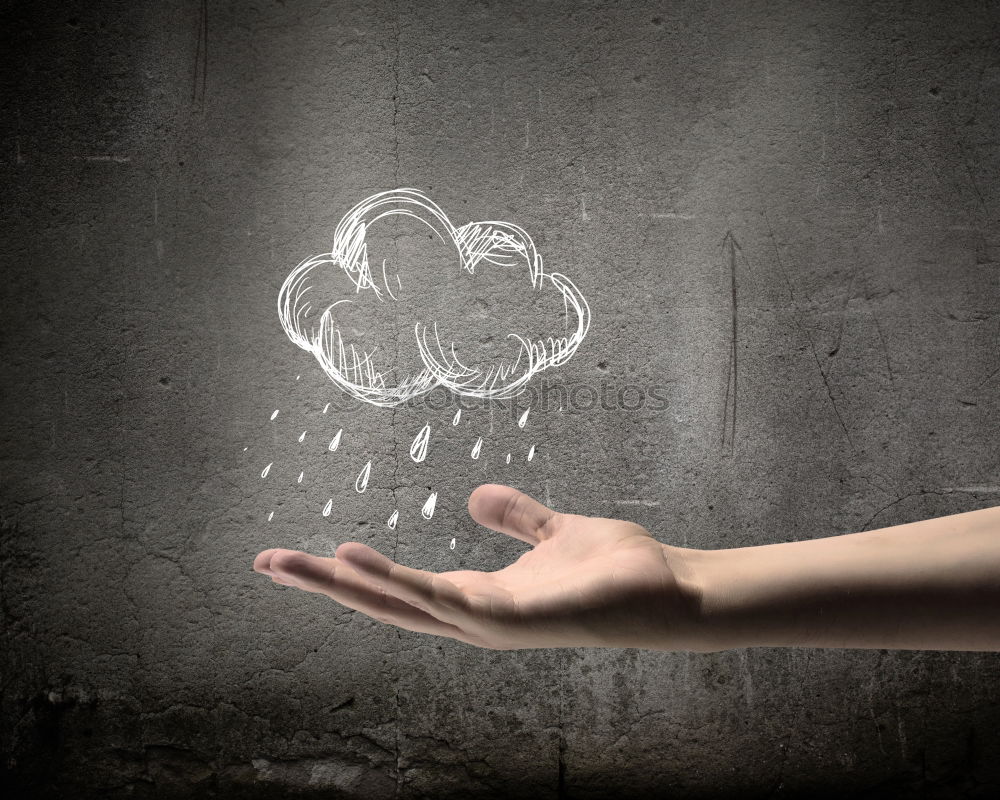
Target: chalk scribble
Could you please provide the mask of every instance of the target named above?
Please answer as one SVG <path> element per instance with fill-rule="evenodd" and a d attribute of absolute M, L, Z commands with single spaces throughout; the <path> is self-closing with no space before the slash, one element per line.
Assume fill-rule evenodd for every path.
<path fill-rule="evenodd" d="M 282 285 L 278 299 L 279 319 L 288 337 L 300 348 L 312 353 L 331 380 L 350 395 L 379 407 L 397 406 L 440 385 L 460 395 L 484 399 L 512 397 L 522 391 L 533 376 L 543 370 L 563 364 L 573 356 L 589 329 L 590 309 L 584 297 L 570 279 L 559 272 L 547 272 L 531 238 L 522 227 L 502 221 L 470 222 L 456 229 L 436 203 L 417 190 L 405 188 L 378 193 L 357 204 L 341 220 L 334 231 L 332 251 L 305 259 L 294 268 Z M 477 269 L 525 267 L 520 279 L 526 305 L 531 302 L 530 292 L 552 292 L 563 301 L 563 333 L 537 338 L 512 330 L 505 338 L 518 347 L 514 358 L 503 355 L 482 366 L 470 367 L 460 361 L 454 341 L 441 342 L 437 321 L 412 321 L 413 338 L 423 368 L 415 374 L 397 375 L 396 364 L 384 362 L 376 347 L 367 350 L 356 341 L 349 343 L 338 322 L 338 305 L 363 301 L 387 303 L 398 300 L 383 262 L 377 270 L 369 262 L 366 234 L 370 225 L 398 214 L 425 224 L 443 243 L 453 245 L 461 270 L 471 276 Z M 324 307 L 313 307 L 313 280 L 329 270 L 342 270 L 354 290 Z M 394 275 L 396 288 L 402 290 L 401 277 Z"/>
<path fill-rule="evenodd" d="M 410 447 L 410 456 L 414 462 L 418 463 L 423 462 L 426 458 L 431 429 L 429 424 L 426 424 L 417 435 Z"/>
<path fill-rule="evenodd" d="M 427 499 L 421 511 L 423 518 L 428 520 L 432 518 L 435 508 L 438 495 L 438 492 L 433 492 Z"/>
<path fill-rule="evenodd" d="M 356 478 L 355 488 L 358 493 L 363 493 L 367 487 L 371 470 L 371 461 L 369 460 Z"/>

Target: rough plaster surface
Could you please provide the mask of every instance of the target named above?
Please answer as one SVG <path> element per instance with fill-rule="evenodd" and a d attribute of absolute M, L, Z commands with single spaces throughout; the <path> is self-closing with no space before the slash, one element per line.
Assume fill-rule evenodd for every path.
<path fill-rule="evenodd" d="M 276 587 L 249 570 L 255 552 L 274 545 L 324 551 L 358 538 L 419 567 L 499 567 L 520 545 L 474 526 L 463 511 L 467 492 L 481 481 L 510 482 L 564 510 L 634 518 L 667 542 L 714 548 L 818 537 L 985 507 L 1000 502 L 1000 202 L 998 10 L 994 3 L 539 3 L 121 2 L 8 2 L 3 26 L 2 193 L 2 639 L 4 777 L 25 795 L 124 797 L 536 797 L 794 795 L 996 796 L 1000 786 L 1000 659 L 986 654 L 755 649 L 706 655 L 623 651 L 486 652 L 381 626 L 317 597 Z M 570 272 L 593 303 L 592 333 L 559 378 L 572 386 L 661 385 L 668 407 L 536 414 L 520 433 L 508 407 L 466 412 L 461 429 L 447 430 L 448 410 L 319 409 L 338 394 L 276 324 L 276 289 L 297 259 L 323 250 L 342 211 L 365 195 L 400 184 L 427 190 L 456 220 L 509 219 L 529 228 L 552 267 Z M 441 422 L 441 437 L 418 468 L 405 452 L 425 420 Z M 490 458 L 467 459 L 469 438 L 492 427 Z M 441 493 L 433 525 L 413 516 L 431 486 Z M 376 460 L 365 496 L 350 488 L 362 459 Z M 346 442 L 333 461 L 319 439 L 344 426 Z M 501 459 L 530 440 L 540 447 L 533 463 Z M 393 534 L 382 523 L 395 506 L 405 517 Z"/>

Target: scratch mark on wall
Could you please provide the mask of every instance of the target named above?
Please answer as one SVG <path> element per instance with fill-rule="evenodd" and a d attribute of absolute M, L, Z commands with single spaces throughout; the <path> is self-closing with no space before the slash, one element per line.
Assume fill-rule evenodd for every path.
<path fill-rule="evenodd" d="M 720 443 L 723 449 L 728 449 L 730 456 L 734 451 L 737 419 L 738 379 L 739 360 L 738 349 L 738 298 L 736 268 L 737 264 L 737 251 L 742 255 L 742 250 L 731 231 L 727 231 L 723 241 L 723 247 L 728 257 L 729 274 L 730 280 L 731 330 L 730 354 Z"/>
<path fill-rule="evenodd" d="M 200 7 L 197 28 L 197 37 L 194 68 L 192 81 L 191 102 L 193 106 L 198 106 L 203 112 L 205 100 L 207 80 L 208 52 L 208 0 L 202 0 Z"/>
<path fill-rule="evenodd" d="M 767 215 L 766 210 L 762 212 L 768 231 L 768 235 L 773 247 L 777 264 L 785 282 L 791 303 L 794 320 L 798 329 L 804 334 L 807 340 L 814 360 L 821 377 L 828 399 L 838 423 L 844 433 L 850 447 L 854 449 L 853 441 L 836 402 L 833 391 L 827 372 L 819 358 L 817 348 L 810 329 L 802 323 L 801 314 L 789 276 L 781 260 L 774 233 Z"/>

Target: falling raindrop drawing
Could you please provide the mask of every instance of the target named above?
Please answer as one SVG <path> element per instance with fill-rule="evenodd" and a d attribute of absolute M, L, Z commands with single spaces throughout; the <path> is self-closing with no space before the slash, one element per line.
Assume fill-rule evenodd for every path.
<path fill-rule="evenodd" d="M 262 470 L 261 474 L 261 478 L 266 478 L 270 472 L 273 462 L 271 462 Z"/>
<path fill-rule="evenodd" d="M 391 530 L 395 530 L 397 523 L 399 514 L 398 510 L 394 510 L 394 512 L 390 516 L 387 521 L 387 527 Z"/>
<path fill-rule="evenodd" d="M 483 442 L 482 437 L 479 437 L 473 447 L 471 453 L 471 458 L 475 460 L 479 458 Z"/>
<path fill-rule="evenodd" d="M 300 473 L 298 477 L 297 482 L 297 483 L 301 484 L 303 480 L 304 475 L 304 471 Z"/>
<path fill-rule="evenodd" d="M 245 446 L 243 449 L 243 452 L 247 452 L 248 449 L 249 448 Z"/>
<path fill-rule="evenodd" d="M 430 520 L 434 514 L 437 498 L 437 492 L 433 492 L 428 498 L 422 508 L 421 513 L 424 519 Z"/>
<path fill-rule="evenodd" d="M 506 457 L 506 463 L 509 464 L 511 463 L 511 453 L 508 453 Z"/>
<path fill-rule="evenodd" d="M 340 444 L 343 429 L 341 427 L 338 431 L 328 446 L 328 450 L 332 452 L 337 450 Z"/>
<path fill-rule="evenodd" d="M 369 460 L 362 469 L 357 478 L 355 484 L 355 488 L 358 493 L 362 493 L 366 490 L 369 480 L 372 462 Z"/>
<path fill-rule="evenodd" d="M 330 406 L 330 405 L 329 401 L 324 407 L 322 413 L 325 414 L 326 414 Z"/>
<path fill-rule="evenodd" d="M 271 511 L 268 516 L 268 519 L 267 517 L 268 522 L 272 521 L 274 515 L 274 511 Z"/>
<path fill-rule="evenodd" d="M 410 448 L 410 456 L 414 462 L 419 463 L 423 462 L 426 457 L 431 430 L 429 423 L 422 428 L 413 441 Z"/>
<path fill-rule="evenodd" d="M 530 410 L 530 407 L 521 415 L 518 421 L 518 427 L 522 429 L 525 427 Z"/>
<path fill-rule="evenodd" d="M 527 461 L 532 461 L 535 453 L 535 445 L 532 445 L 529 450 L 527 457 Z"/>
<path fill-rule="evenodd" d="M 459 423 L 461 418 L 462 410 L 460 407 L 456 412 L 453 418 L 452 422 L 452 426 L 457 426 Z"/>
<path fill-rule="evenodd" d="M 299 435 L 298 440 L 300 443 L 303 442 L 306 435 L 306 431 L 304 430 L 300 436 Z"/>
<path fill-rule="evenodd" d="M 324 506 L 322 510 L 322 516 L 326 517 L 330 516 L 332 509 L 333 502 L 331 497 Z"/>
<path fill-rule="evenodd" d="M 271 421 L 275 420 L 279 413 L 279 409 L 275 409 L 270 418 Z"/>
<path fill-rule="evenodd" d="M 452 550 L 454 550 L 456 545 L 456 539 L 453 537 L 450 542 L 449 547 Z"/>

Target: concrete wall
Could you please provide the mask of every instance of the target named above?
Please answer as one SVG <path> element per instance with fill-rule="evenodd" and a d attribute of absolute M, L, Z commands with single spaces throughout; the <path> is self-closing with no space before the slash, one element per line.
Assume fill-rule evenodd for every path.
<path fill-rule="evenodd" d="M 271 545 L 327 552 L 344 540 L 363 540 L 417 567 L 495 569 L 521 552 L 519 543 L 475 527 L 463 509 L 469 490 L 484 480 L 511 483 L 563 510 L 635 519 L 667 542 L 714 549 L 830 535 L 991 506 L 1000 501 L 1000 201 L 998 5 L 990 3 L 229 2 L 7 3 L 2 31 L 2 453 L 3 771 L 24 795 L 134 797 L 526 797 L 793 795 L 995 796 L 1000 786 L 1000 659 L 989 654 L 758 649 L 706 655 L 628 651 L 485 651 L 384 627 L 321 598 L 274 586 L 249 569 L 255 552 Z M 354 201 L 396 185 L 423 188 L 459 222 L 507 218 L 530 230 L 551 267 L 572 274 L 594 308 L 590 336 L 557 378 L 572 386 L 660 386 L 667 407 L 540 412 L 519 432 L 509 407 L 471 411 L 450 431 L 448 411 L 320 408 L 341 395 L 280 329 L 274 307 L 280 283 L 297 260 L 329 247 L 334 224 Z M 442 423 L 442 442 L 419 468 L 405 454 L 413 435 L 428 418 Z M 353 492 L 355 469 L 367 457 L 376 463 L 367 493 Z M 463 452 L 475 435 L 487 435 L 490 457 L 474 463 Z M 440 495 L 432 524 L 414 513 L 432 486 Z M 333 461 L 321 440 L 343 426 L 346 442 Z M 506 466 L 502 452 L 522 453 L 530 437 L 539 455 Z M 383 524 L 393 506 L 404 510 L 395 533 Z"/>

